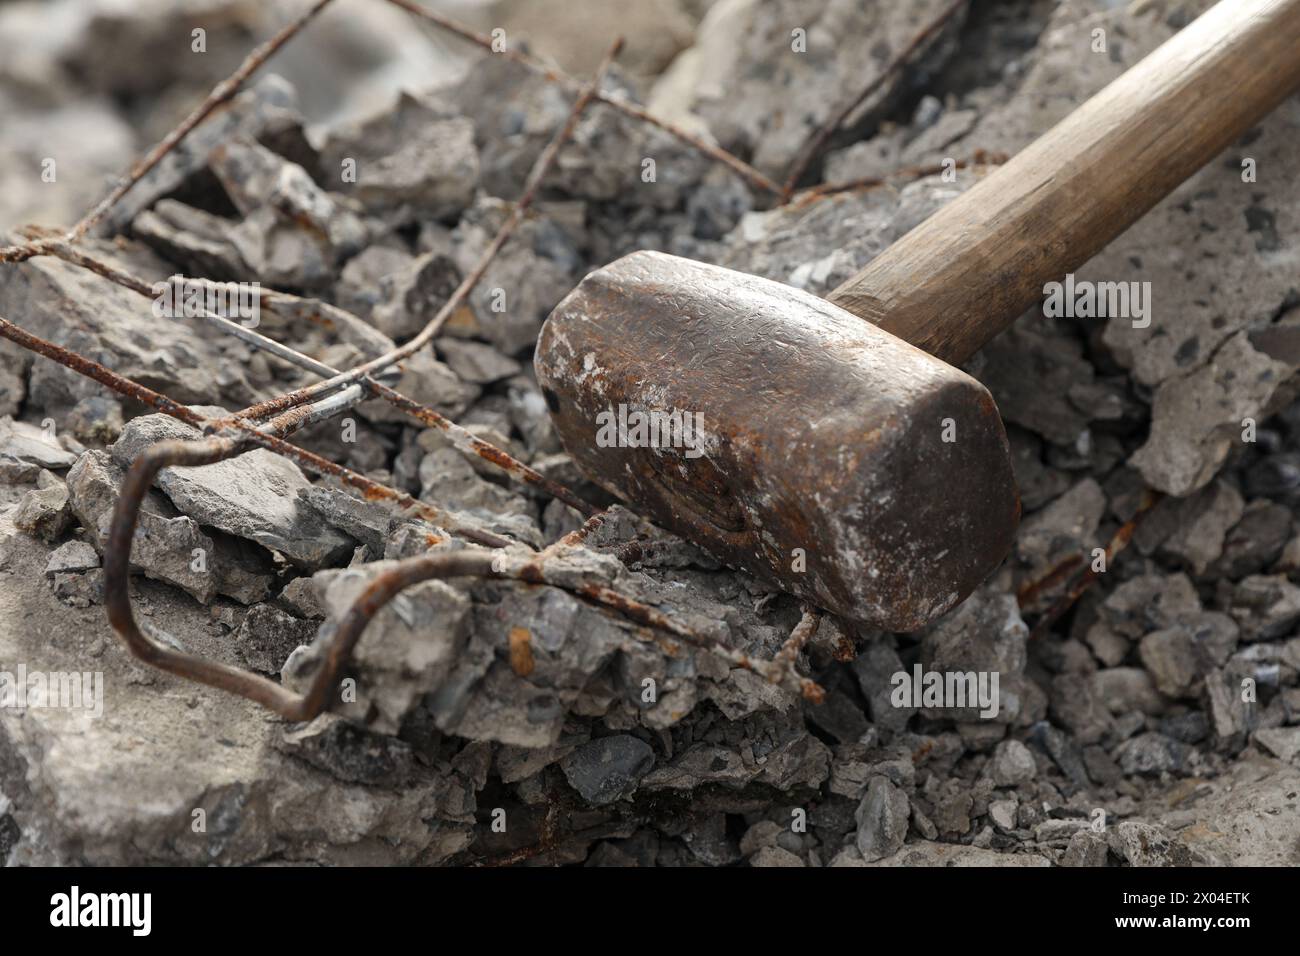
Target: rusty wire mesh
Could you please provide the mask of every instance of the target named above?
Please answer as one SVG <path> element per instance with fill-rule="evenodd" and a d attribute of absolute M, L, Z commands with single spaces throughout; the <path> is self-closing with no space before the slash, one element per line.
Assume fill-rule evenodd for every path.
<path fill-rule="evenodd" d="M 0 316 L 0 336 L 123 395 L 203 431 L 200 440 L 156 442 L 139 455 L 128 470 L 113 516 L 104 558 L 105 605 L 111 625 L 136 659 L 181 677 L 251 699 L 292 720 L 308 720 L 325 709 L 362 631 L 384 604 L 410 585 L 434 578 L 487 577 L 556 586 L 634 622 L 638 639 L 655 642 L 669 655 L 681 654 L 683 644 L 704 648 L 814 701 L 821 698 L 821 689 L 794 669 L 801 650 L 817 630 L 820 613 L 807 607 L 789 639 L 771 660 L 757 660 L 670 616 L 598 583 L 575 583 L 549 575 L 547 559 L 583 541 L 605 518 L 600 508 L 429 408 L 396 391 L 386 382 L 402 360 L 425 348 L 464 302 L 527 215 L 547 175 L 584 113 L 595 103 L 658 128 L 729 169 L 778 203 L 805 201 L 794 192 L 844 119 L 892 73 L 902 70 L 964 7 L 964 0 L 949 5 L 908 44 L 868 86 L 810 138 L 780 185 L 731 153 L 600 89 L 622 43 L 615 43 L 592 78 L 584 83 L 519 50 L 494 50 L 492 40 L 410 0 L 386 0 L 445 31 L 518 63 L 534 74 L 576 95 L 566 120 L 536 160 L 509 215 L 475 265 L 435 315 L 415 337 L 387 353 L 346 370 L 338 370 L 224 316 L 203 309 L 200 317 L 223 332 L 319 377 L 319 381 L 220 418 L 209 417 L 58 344 L 41 339 Z M 187 654 L 157 628 L 136 621 L 128 587 L 131 546 L 144 497 L 160 470 L 177 465 L 196 467 L 229 459 L 257 446 L 285 455 L 313 474 L 334 479 L 365 497 L 423 519 L 473 546 L 407 558 L 374 579 L 340 620 L 324 649 L 323 663 L 301 695 L 254 672 Z M 575 509 L 588 520 L 582 527 L 541 551 L 458 520 L 456 515 L 286 441 L 296 431 L 377 396 L 423 425 L 442 430 L 454 446 Z M 297 17 L 255 49 L 65 234 L 27 230 L 24 242 L 0 249 L 0 263 L 16 264 L 38 256 L 54 257 L 151 299 L 154 286 L 77 248 L 128 193 L 192 132 L 237 94 L 252 75 L 333 1 L 315 0 Z M 928 175 L 939 170 L 911 167 L 884 178 L 818 186 L 806 191 L 806 199 Z M 290 293 L 262 288 L 260 306 L 271 311 L 303 301 Z M 1002 158 L 979 154 L 956 165 L 996 163 Z M 431 534 L 430 548 L 443 540 Z"/>

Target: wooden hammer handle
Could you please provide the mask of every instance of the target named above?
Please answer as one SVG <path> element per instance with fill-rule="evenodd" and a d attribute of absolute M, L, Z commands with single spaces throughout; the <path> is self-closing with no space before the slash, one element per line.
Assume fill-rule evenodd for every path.
<path fill-rule="evenodd" d="M 959 365 L 1039 299 L 1046 284 L 1079 267 L 1203 165 L 1215 157 L 1300 86 L 1300 0 L 1223 0 L 1009 161 L 896 242 L 828 297 L 832 302 L 950 363 Z M 1091 55 L 1089 31 L 1081 31 L 1080 56 Z M 1269 173 L 1294 176 L 1293 168 Z"/>

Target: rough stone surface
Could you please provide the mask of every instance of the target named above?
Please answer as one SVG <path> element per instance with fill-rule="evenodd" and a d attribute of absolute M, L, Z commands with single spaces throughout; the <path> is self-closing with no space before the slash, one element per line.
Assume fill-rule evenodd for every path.
<path fill-rule="evenodd" d="M 206 534 L 192 517 L 177 514 L 175 508 L 158 492 L 148 492 L 139 514 L 136 533 L 132 541 L 131 566 L 151 578 L 176 584 L 201 602 L 207 603 L 215 594 L 225 594 L 247 605 L 266 597 L 271 581 L 271 563 L 267 554 L 258 547 L 215 531 Z M 107 544 L 109 527 L 124 475 L 107 453 L 93 450 L 84 454 L 67 474 L 71 511 L 88 533 L 96 549 L 102 553 Z"/>
<path fill-rule="evenodd" d="M 629 735 L 614 735 L 593 740 L 572 752 L 559 763 L 567 780 L 590 804 L 601 805 L 632 796 L 640 780 L 655 764 L 654 752 L 646 743 Z"/>
<path fill-rule="evenodd" d="M 14 518 L 14 523 L 19 529 L 48 541 L 55 541 L 67 526 L 69 518 L 69 493 L 66 483 L 49 471 L 42 471 L 37 478 L 37 487 L 26 494 L 20 503 Z"/>
<path fill-rule="evenodd" d="M 702 118 L 716 139 L 727 148 L 752 155 L 758 168 L 776 177 L 785 171 L 808 136 L 831 118 L 864 84 L 863 74 L 879 72 L 902 45 L 937 15 L 943 4 L 929 1 L 903 6 L 852 3 L 842 0 L 813 4 L 792 0 L 761 2 L 750 0 L 716 6 L 698 30 L 695 49 L 680 58 L 660 85 L 654 105 L 669 116 L 689 111 Z M 803 31 L 806 52 L 799 52 L 793 29 Z M 897 89 L 897 78 L 875 100 L 885 99 Z M 684 100 L 673 94 L 684 87 L 694 93 Z M 781 104 L 775 108 L 761 109 L 758 104 Z M 936 54 L 951 52 L 941 46 Z"/>
<path fill-rule="evenodd" d="M 311 509 L 298 502 L 297 491 L 311 487 L 295 463 L 265 449 L 257 448 L 230 459 L 201 467 L 172 467 L 161 471 L 155 483 L 178 508 L 199 522 L 265 546 L 306 567 L 316 567 L 336 561 L 351 550 L 351 539 L 323 523 Z M 161 440 L 199 438 L 198 431 L 164 415 L 151 415 L 131 420 L 110 450 L 118 466 L 126 468 L 150 445 Z"/>
<path fill-rule="evenodd" d="M 873 777 L 855 814 L 858 828 L 855 844 L 864 861 L 873 862 L 893 854 L 902 846 L 906 835 L 909 807 L 906 796 L 892 783 L 883 776 Z"/>

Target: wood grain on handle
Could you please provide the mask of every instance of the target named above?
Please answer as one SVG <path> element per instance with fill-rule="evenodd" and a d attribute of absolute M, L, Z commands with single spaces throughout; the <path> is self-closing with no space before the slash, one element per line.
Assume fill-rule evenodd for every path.
<path fill-rule="evenodd" d="M 959 365 L 1041 297 L 1044 285 L 1083 264 L 1194 172 L 1215 157 L 1300 86 L 1300 0 L 1223 0 L 993 173 L 896 242 L 828 297 L 832 302 L 951 363 Z M 1081 55 L 1088 50 L 1089 31 L 1081 31 Z M 1296 175 L 1290 168 L 1272 175 Z"/>

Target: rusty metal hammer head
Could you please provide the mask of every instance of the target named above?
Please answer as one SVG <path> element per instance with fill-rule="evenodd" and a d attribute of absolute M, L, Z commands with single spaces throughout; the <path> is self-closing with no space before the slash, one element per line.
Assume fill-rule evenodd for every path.
<path fill-rule="evenodd" d="M 720 559 L 852 620 L 900 632 L 917 629 L 967 596 L 1008 552 L 1020 512 L 1006 437 L 996 406 L 984 386 L 959 370 L 828 302 L 779 283 L 659 253 L 639 251 L 591 274 L 553 311 L 542 332 L 536 359 L 537 373 L 563 444 L 590 477 L 642 513 L 690 539 Z"/>

